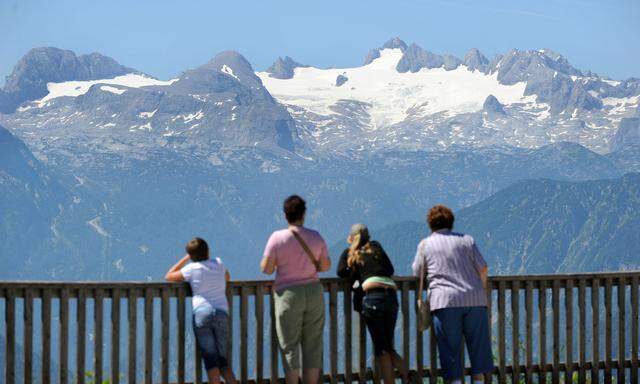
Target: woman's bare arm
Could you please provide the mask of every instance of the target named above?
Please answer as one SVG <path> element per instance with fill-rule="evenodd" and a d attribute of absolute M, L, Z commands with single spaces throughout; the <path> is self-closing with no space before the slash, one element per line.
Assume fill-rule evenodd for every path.
<path fill-rule="evenodd" d="M 190 259 L 189 255 L 186 255 L 171 267 L 165 275 L 165 280 L 172 282 L 179 282 L 184 281 L 184 277 L 181 272 L 182 267 L 188 263 Z"/>
<path fill-rule="evenodd" d="M 483 285 L 486 291 L 489 287 L 488 286 L 488 268 L 489 267 L 485 266 L 480 269 L 479 274 L 480 277 Z"/>
<path fill-rule="evenodd" d="M 269 275 L 274 273 L 275 269 L 275 263 L 272 257 L 264 256 L 260 264 L 260 268 L 262 272 L 263 273 Z"/>

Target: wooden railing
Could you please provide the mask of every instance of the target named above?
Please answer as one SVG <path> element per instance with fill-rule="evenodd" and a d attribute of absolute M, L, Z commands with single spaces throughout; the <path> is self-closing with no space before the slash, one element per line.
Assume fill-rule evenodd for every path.
<path fill-rule="evenodd" d="M 189 289 L 186 284 L 112 282 L 108 283 L 0 282 L 0 307 L 5 319 L 0 329 L 5 345 L 0 363 L 4 369 L 2 378 L 6 384 L 19 382 L 100 383 L 104 381 L 135 383 L 202 382 L 203 371 L 191 332 Z M 545 382 L 638 383 L 638 284 L 640 272 L 590 274 L 492 277 L 490 295 L 491 333 L 494 344 L 495 372 L 485 378 L 486 382 Z M 232 328 L 229 356 L 238 377 L 244 383 L 283 383 L 274 328 L 271 281 L 237 281 L 231 283 L 228 292 Z M 371 367 L 371 350 L 363 324 L 352 308 L 350 287 L 339 279 L 323 279 L 327 311 L 326 322 L 324 382 L 363 383 L 374 379 Z M 396 331 L 396 344 L 408 367 L 426 381 L 437 384 L 439 373 L 433 329 L 423 334 L 415 328 L 415 278 L 398 277 L 400 314 Z"/>

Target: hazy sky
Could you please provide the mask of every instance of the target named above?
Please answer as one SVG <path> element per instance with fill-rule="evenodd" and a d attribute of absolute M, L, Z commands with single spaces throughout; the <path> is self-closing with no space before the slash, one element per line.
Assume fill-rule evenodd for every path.
<path fill-rule="evenodd" d="M 390 1 L 303 1 L 245 1 L 237 0 L 215 1 L 112 0 L 106 1 L 82 0 L 72 1 L 0 0 L 0 84 L 23 54 L 33 47 L 54 46 L 73 50 L 77 53 L 99 52 L 111 56 L 121 63 L 160 78 L 168 78 L 205 62 L 220 51 L 230 49 L 239 51 L 259 70 L 268 67 L 277 56 L 289 55 L 300 62 L 322 67 L 343 67 L 360 65 L 369 48 L 378 47 L 391 36 L 399 36 L 408 43 L 414 42 L 436 53 L 452 53 L 461 57 L 469 48 L 477 47 L 490 58 L 511 48 L 526 49 L 550 48 L 566 56 L 576 67 L 614 78 L 640 77 L 640 0 L 477 1 L 417 1 L 396 0 Z"/>

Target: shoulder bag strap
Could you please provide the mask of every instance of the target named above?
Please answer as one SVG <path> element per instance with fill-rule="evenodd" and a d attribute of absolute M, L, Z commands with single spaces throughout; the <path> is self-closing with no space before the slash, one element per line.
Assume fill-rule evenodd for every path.
<path fill-rule="evenodd" d="M 317 260 L 308 246 L 301 236 L 295 231 L 291 229 L 290 230 L 303 249 L 305 253 L 308 257 L 315 267 L 317 272 L 320 272 L 320 262 Z"/>
<path fill-rule="evenodd" d="M 420 266 L 420 277 L 418 291 L 418 299 L 420 302 L 424 302 L 422 295 L 423 293 L 425 276 L 424 267 L 425 261 L 423 256 L 423 259 Z"/>

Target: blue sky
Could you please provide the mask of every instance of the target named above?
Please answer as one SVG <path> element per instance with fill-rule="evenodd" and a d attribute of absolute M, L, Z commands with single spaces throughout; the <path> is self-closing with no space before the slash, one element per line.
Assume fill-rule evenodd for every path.
<path fill-rule="evenodd" d="M 369 48 L 377 47 L 392 36 L 399 36 L 408 43 L 414 42 L 436 53 L 451 53 L 461 56 L 470 48 L 477 47 L 490 58 L 511 48 L 528 49 L 550 48 L 566 56 L 576 67 L 614 78 L 640 77 L 640 0 L 488 1 L 408 1 L 404 0 L 384 1 L 241 1 L 178 1 L 148 0 L 70 1 L 0 0 L 0 75 L 2 83 L 20 57 L 31 48 L 39 46 L 54 46 L 73 50 L 77 53 L 102 52 L 127 65 L 160 78 L 168 78 L 205 62 L 221 50 L 234 49 L 245 55 L 256 69 L 265 69 L 279 56 L 289 55 L 300 62 L 322 67 L 342 67 L 360 65 Z"/>

